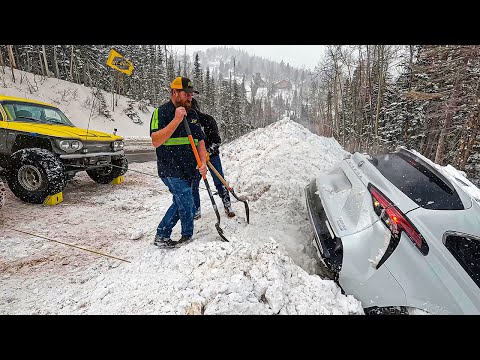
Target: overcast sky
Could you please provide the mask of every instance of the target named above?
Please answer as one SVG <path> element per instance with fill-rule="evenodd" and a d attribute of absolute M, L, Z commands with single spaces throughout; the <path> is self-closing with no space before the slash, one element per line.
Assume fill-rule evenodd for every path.
<path fill-rule="evenodd" d="M 324 45 L 187 45 L 187 54 L 191 55 L 193 53 L 197 51 L 204 51 L 207 49 L 212 47 L 223 46 L 231 47 L 247 51 L 250 55 L 254 55 L 279 62 L 282 60 L 292 66 L 300 68 L 303 67 L 313 69 L 320 59 L 323 53 Z M 173 45 L 173 49 L 178 51 L 179 54 L 183 54 L 185 45 Z"/>

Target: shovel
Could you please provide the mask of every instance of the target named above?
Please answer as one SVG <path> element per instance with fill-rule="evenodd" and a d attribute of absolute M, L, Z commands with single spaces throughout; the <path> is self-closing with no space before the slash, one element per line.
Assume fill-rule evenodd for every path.
<path fill-rule="evenodd" d="M 230 193 L 239 201 L 243 202 L 245 206 L 246 215 L 247 223 L 249 223 L 249 208 L 248 204 L 246 200 L 238 197 L 235 193 L 232 187 L 229 186 L 229 185 L 211 163 L 208 159 L 207 164 L 210 168 L 220 180 Z"/>
<path fill-rule="evenodd" d="M 223 234 L 223 230 L 220 227 L 220 216 L 214 199 L 207 179 L 205 175 L 201 175 L 203 179 L 211 201 L 215 212 L 217 217 L 217 222 L 215 226 L 220 236 L 223 241 L 229 242 Z M 199 168 L 203 165 L 202 164 L 196 147 L 186 117 L 184 117 L 183 121 L 187 134 L 190 143 Z"/>

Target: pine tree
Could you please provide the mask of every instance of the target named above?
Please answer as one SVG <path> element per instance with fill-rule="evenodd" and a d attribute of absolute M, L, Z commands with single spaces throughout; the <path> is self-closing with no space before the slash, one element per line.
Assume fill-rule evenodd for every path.
<path fill-rule="evenodd" d="M 200 92 L 200 96 L 199 97 L 202 104 L 205 100 L 203 88 L 202 70 L 201 67 L 198 52 L 195 57 L 194 67 L 193 74 L 193 79 L 194 87 Z"/>

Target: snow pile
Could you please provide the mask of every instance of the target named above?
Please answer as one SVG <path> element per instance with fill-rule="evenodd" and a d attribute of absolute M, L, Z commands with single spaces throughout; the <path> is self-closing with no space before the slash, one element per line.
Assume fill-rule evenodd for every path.
<path fill-rule="evenodd" d="M 259 247 L 241 241 L 233 243 L 194 243 L 174 251 L 162 250 L 145 253 L 138 258 L 135 265 L 122 265 L 90 281 L 87 287 L 80 292 L 75 288 L 61 289 L 67 293 L 61 297 L 76 300 L 64 304 L 60 313 L 113 314 L 121 313 L 138 314 L 346 314 L 364 314 L 359 302 L 350 296 L 345 297 L 333 282 L 308 274 L 293 263 L 289 258 L 278 253 L 275 242 L 271 242 Z"/>
<path fill-rule="evenodd" d="M 263 233 L 261 237 L 252 235 L 252 241 L 265 240 L 272 236 L 297 264 L 310 273 L 316 272 L 315 250 L 312 244 L 313 232 L 306 209 L 304 188 L 312 179 L 328 171 L 340 161 L 346 153 L 335 139 L 317 136 L 301 125 L 287 118 L 263 128 L 257 129 L 221 147 L 222 164 L 226 179 L 233 188 L 238 196 L 246 197 L 249 201 L 250 208 L 251 226 L 244 231 L 251 229 Z M 254 226 L 260 222 L 270 225 L 262 231 Z M 207 197 L 201 203 L 208 203 Z M 241 203 L 240 213 L 244 213 Z"/>

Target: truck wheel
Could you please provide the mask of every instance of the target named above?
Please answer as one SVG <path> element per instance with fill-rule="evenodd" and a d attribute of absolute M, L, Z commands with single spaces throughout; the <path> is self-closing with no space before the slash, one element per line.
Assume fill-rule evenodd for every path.
<path fill-rule="evenodd" d="M 9 171 L 7 171 L 7 181 L 12 192 L 23 201 L 36 204 L 43 203 L 47 196 L 61 192 L 65 186 L 64 167 L 61 161 L 51 152 L 45 149 L 37 148 L 30 148 L 28 149 L 22 149 L 14 153 L 10 158 Z"/>
<path fill-rule="evenodd" d="M 1 179 L 0 180 L 0 212 L 3 207 L 5 203 L 6 191 L 6 189 Z"/>
<path fill-rule="evenodd" d="M 110 183 L 114 179 L 126 173 L 128 168 L 128 159 L 123 155 L 116 157 L 112 157 L 111 164 L 115 166 L 107 166 L 102 168 L 89 170 L 86 171 L 89 177 L 97 183 L 106 184 Z"/>

